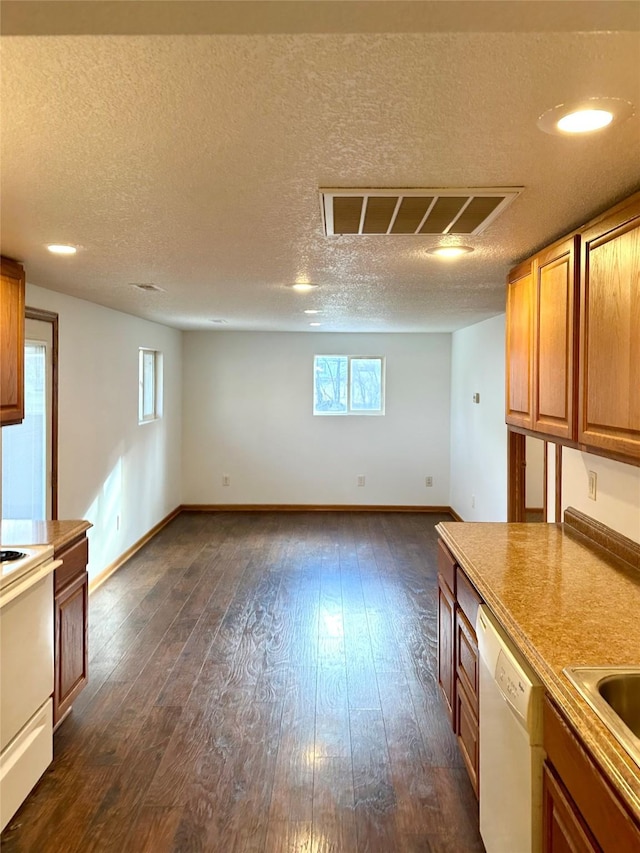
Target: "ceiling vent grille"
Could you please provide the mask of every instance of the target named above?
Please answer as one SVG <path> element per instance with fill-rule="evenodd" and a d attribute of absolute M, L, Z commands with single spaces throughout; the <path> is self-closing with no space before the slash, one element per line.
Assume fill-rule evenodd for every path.
<path fill-rule="evenodd" d="M 523 191 L 522 187 L 505 188 L 425 189 L 320 189 L 320 196 L 324 226 L 326 236 L 357 235 L 477 235 L 483 232 L 509 205 Z"/>
<path fill-rule="evenodd" d="M 152 283 L 132 283 L 129 285 L 133 288 L 146 292 L 165 292 L 164 289 Z"/>

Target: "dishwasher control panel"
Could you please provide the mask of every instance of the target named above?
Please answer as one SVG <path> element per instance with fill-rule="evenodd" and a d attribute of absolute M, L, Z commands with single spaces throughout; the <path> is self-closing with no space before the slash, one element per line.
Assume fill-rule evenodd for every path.
<path fill-rule="evenodd" d="M 508 658 L 503 648 L 499 653 L 495 673 L 495 679 L 502 693 L 505 698 L 522 719 L 526 721 L 530 694 L 527 684 L 516 667 Z"/>

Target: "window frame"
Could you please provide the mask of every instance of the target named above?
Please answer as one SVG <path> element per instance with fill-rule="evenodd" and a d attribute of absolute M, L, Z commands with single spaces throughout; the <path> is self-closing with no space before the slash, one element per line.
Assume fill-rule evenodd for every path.
<path fill-rule="evenodd" d="M 381 355 L 354 355 L 330 353 L 324 354 L 315 354 L 313 358 L 313 399 L 312 408 L 314 417 L 335 416 L 339 417 L 352 416 L 370 416 L 377 417 L 385 415 L 386 393 L 386 357 Z M 346 411 L 328 411 L 316 410 L 316 367 L 318 359 L 331 359 L 347 359 L 346 384 Z M 381 404 L 380 409 L 368 410 L 352 408 L 352 362 L 367 361 L 380 361 L 380 396 Z"/>
<path fill-rule="evenodd" d="M 162 355 L 159 351 L 149 347 L 139 347 L 139 354 L 138 365 L 139 369 L 138 382 L 138 425 L 151 423 L 161 418 L 161 367 Z M 153 358 L 153 377 L 152 379 L 153 409 L 151 414 L 145 414 L 144 409 L 146 386 L 144 365 L 145 355 L 152 354 Z"/>

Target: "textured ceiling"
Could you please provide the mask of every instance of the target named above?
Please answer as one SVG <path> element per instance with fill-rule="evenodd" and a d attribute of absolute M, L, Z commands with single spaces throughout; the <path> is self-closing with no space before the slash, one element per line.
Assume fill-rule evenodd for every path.
<path fill-rule="evenodd" d="M 205 23 L 178 14 L 193 3 L 54 3 L 2 3 L 3 31 L 36 34 L 2 36 L 1 252 L 25 262 L 27 281 L 179 328 L 305 330 L 312 319 L 323 323 L 319 331 L 450 331 L 504 311 L 504 278 L 509 266 L 640 187 L 640 7 L 635 3 L 486 3 L 473 6 L 504 9 L 492 33 L 467 3 L 406 3 L 406 32 L 375 31 L 392 26 L 394 3 L 363 3 L 379 15 L 355 20 L 351 1 L 195 3 Z M 476 251 L 454 263 L 441 261 L 425 251 L 444 239 L 425 235 L 324 237 L 318 192 L 320 187 L 458 187 L 523 186 L 525 191 L 480 235 L 463 240 Z M 622 97 L 636 105 L 634 117 L 590 137 L 569 139 L 547 135 L 536 128 L 537 117 L 555 104 L 592 96 Z M 44 247 L 49 242 L 68 242 L 81 247 L 75 258 L 53 258 Z M 303 279 L 320 286 L 310 294 L 297 294 L 288 286 Z M 237 14 L 232 23 L 214 16 L 224 6 L 226 15 L 244 9 L 245 35 Z M 163 292 L 135 291 L 130 283 L 155 283 Z M 164 35 L 121 35 L 155 28 Z M 568 21 L 578 19 L 585 31 L 571 32 Z M 265 22 L 258 14 L 262 7 L 276 17 Z M 302 314 L 304 308 L 321 309 L 318 318 Z M 511 20 L 507 10 L 529 8 Z M 607 26 L 607 8 L 618 31 Z M 573 5 L 578 16 L 561 14 Z"/>

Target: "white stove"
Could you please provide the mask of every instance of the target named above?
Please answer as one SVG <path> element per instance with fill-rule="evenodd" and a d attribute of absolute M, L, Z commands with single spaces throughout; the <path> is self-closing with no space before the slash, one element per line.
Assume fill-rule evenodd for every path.
<path fill-rule="evenodd" d="M 2 546 L 0 558 L 0 831 L 6 826 L 52 760 L 52 716 L 54 627 L 53 622 L 53 572 L 62 562 L 53 560 L 53 547 L 46 546 Z"/>
<path fill-rule="evenodd" d="M 1 545 L 0 550 L 0 589 L 4 589 L 22 578 L 26 575 L 51 559 L 53 555 L 53 547 L 49 545 L 25 546 L 9 546 Z"/>

